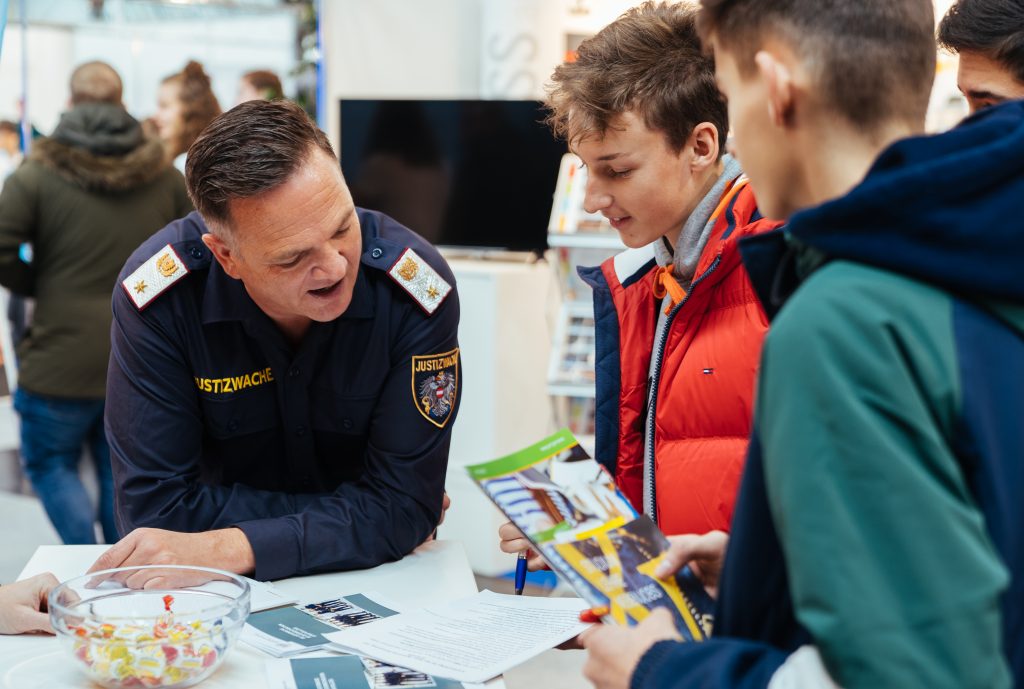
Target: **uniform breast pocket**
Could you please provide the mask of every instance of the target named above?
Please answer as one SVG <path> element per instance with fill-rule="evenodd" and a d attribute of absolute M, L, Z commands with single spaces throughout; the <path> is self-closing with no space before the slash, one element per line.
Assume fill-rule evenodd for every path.
<path fill-rule="evenodd" d="M 363 436 L 368 433 L 370 421 L 377 398 L 371 395 L 340 395 L 329 389 L 314 387 L 311 391 L 311 420 L 314 430 L 325 433 L 358 436 Z"/>
<path fill-rule="evenodd" d="M 275 428 L 278 424 L 278 416 L 276 400 L 273 394 L 243 395 L 226 399 L 216 398 L 203 398 L 201 404 L 205 416 L 206 428 L 210 436 L 219 440 L 226 440 L 261 433 Z"/>

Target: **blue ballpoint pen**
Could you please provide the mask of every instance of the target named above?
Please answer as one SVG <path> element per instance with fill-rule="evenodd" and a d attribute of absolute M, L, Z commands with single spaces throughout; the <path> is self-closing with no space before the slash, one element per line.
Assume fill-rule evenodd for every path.
<path fill-rule="evenodd" d="M 514 583 L 516 595 L 522 595 L 525 584 L 527 569 L 529 550 L 519 552 L 517 560 Z"/>

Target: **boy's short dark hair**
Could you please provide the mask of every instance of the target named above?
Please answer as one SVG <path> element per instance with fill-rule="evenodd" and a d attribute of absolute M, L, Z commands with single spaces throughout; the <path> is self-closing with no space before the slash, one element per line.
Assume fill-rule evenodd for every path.
<path fill-rule="evenodd" d="M 896 121 L 920 124 L 926 113 L 935 74 L 934 0 L 702 0 L 697 27 L 706 41 L 713 34 L 715 43 L 732 53 L 742 74 L 749 77 L 755 70 L 754 57 L 769 36 L 781 38 L 793 48 L 812 72 L 821 102 L 863 132 L 872 132 L 885 123 Z"/>
<path fill-rule="evenodd" d="M 696 29 L 696 10 L 684 4 L 653 3 L 649 1 L 630 10 L 580 45 L 575 61 L 558 66 L 553 75 L 546 104 L 549 109 L 547 121 L 557 135 L 567 140 L 571 145 L 588 136 L 603 136 L 614 118 L 628 111 L 636 113 L 650 129 L 663 132 L 671 148 L 677 152 L 683 148 L 695 127 L 702 122 L 711 122 L 718 130 L 721 156 L 728 131 L 727 108 L 716 85 L 713 60 L 703 52 Z"/>
<path fill-rule="evenodd" d="M 254 100 L 239 105 L 213 120 L 191 147 L 186 162 L 186 176 L 188 193 L 196 209 L 213 228 L 230 228 L 230 202 L 235 199 L 250 198 L 271 190 L 283 183 L 318 149 L 337 159 L 328 139 L 301 107 L 287 100 L 266 101 Z"/>
<path fill-rule="evenodd" d="M 1017 81 L 1024 83 L 1024 3 L 1019 0 L 958 0 L 947 13 L 939 25 L 938 40 L 943 47 L 955 53 L 964 51 L 980 53 L 1006 67 Z"/>

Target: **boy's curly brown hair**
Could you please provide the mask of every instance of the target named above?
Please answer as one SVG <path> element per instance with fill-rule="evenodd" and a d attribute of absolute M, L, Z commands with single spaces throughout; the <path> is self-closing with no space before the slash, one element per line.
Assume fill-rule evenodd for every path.
<path fill-rule="evenodd" d="M 729 129 L 726 105 L 716 85 L 713 59 L 703 52 L 696 28 L 696 8 L 685 4 L 654 3 L 649 1 L 630 10 L 579 46 L 576 60 L 559 66 L 553 74 L 546 103 L 549 110 L 547 121 L 557 136 L 565 138 L 571 147 L 588 136 L 602 137 L 617 116 L 630 111 L 639 116 L 649 129 L 664 132 L 672 151 L 680 152 L 697 124 L 711 122 L 718 130 L 721 155 L 724 151 L 723 141 Z"/>

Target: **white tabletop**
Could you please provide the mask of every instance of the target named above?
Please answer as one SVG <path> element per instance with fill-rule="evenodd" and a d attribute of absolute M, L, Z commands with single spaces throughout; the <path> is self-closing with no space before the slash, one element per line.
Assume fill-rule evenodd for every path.
<path fill-rule="evenodd" d="M 300 577 L 274 582 L 277 588 L 303 602 L 310 602 L 363 591 L 377 591 L 396 603 L 409 609 L 472 595 L 477 589 L 462 546 L 456 541 L 435 541 L 421 546 L 400 561 L 365 570 Z M 53 636 L 0 637 L 0 689 L 95 688 Z M 268 656 L 239 641 L 215 674 L 197 686 L 202 689 L 255 689 L 266 686 L 264 664 Z M 40 546 L 18 578 L 49 571 L 62 580 L 83 574 L 107 546 Z M 504 689 L 503 680 L 497 679 L 487 684 L 487 689 Z"/>

